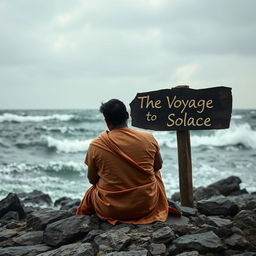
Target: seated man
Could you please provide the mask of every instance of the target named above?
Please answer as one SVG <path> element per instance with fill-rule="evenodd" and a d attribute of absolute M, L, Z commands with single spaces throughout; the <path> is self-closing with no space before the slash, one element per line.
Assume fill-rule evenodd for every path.
<path fill-rule="evenodd" d="M 159 170 L 162 168 L 162 160 L 157 142 L 151 133 L 132 129 L 127 127 L 128 114 L 125 105 L 119 100 L 113 99 L 101 105 L 100 111 L 104 115 L 109 131 L 104 132 L 91 142 L 86 157 L 85 162 L 88 167 L 88 176 L 89 182 L 93 185 L 86 193 L 76 213 L 78 215 L 95 214 L 100 218 L 107 221 L 112 224 L 119 222 L 137 224 L 144 224 L 156 221 L 166 221 L 168 214 L 168 203 L 164 187 Z"/>

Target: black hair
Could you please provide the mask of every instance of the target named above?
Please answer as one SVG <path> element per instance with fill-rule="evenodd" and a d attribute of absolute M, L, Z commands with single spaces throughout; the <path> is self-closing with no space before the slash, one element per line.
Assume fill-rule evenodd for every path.
<path fill-rule="evenodd" d="M 125 123 L 127 119 L 127 112 L 125 104 L 121 101 L 117 99 L 112 99 L 105 103 L 102 103 L 100 108 L 100 112 L 104 115 L 105 119 L 109 121 L 113 126 L 121 125 L 125 124 Z"/>

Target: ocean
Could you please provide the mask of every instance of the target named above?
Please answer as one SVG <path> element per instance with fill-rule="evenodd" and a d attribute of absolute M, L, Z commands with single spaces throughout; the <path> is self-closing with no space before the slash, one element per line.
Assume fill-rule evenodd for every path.
<path fill-rule="evenodd" d="M 87 169 L 83 162 L 90 141 L 103 131 L 107 129 L 102 116 L 98 110 L 0 110 L 0 199 L 4 198 L 9 192 L 30 192 L 35 189 L 49 194 L 54 201 L 63 196 L 74 198 L 82 198 L 85 192 L 90 186 L 87 180 Z M 194 187 L 205 186 L 220 179 L 233 175 L 237 175 L 242 179 L 241 188 L 245 188 L 250 192 L 256 191 L 256 110 L 233 110 L 230 129 L 190 131 L 192 151 L 193 181 Z M 160 146 L 164 163 L 161 171 L 168 197 L 179 189 L 178 167 L 176 133 L 172 131 L 164 131 L 158 132 L 152 131 Z"/>

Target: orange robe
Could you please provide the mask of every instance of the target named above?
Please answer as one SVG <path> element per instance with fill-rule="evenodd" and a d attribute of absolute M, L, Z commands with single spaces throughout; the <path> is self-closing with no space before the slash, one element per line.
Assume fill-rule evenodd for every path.
<path fill-rule="evenodd" d="M 168 203 L 163 183 L 159 171 L 154 171 L 154 164 L 155 156 L 159 149 L 158 144 L 151 133 L 136 130 L 128 128 L 123 128 L 103 133 L 90 144 L 85 161 L 89 168 L 98 169 L 97 173 L 100 177 L 96 185 L 91 187 L 86 193 L 80 205 L 77 210 L 76 214 L 79 215 L 96 213 L 99 218 L 106 220 L 112 224 L 119 222 L 137 224 L 142 224 L 151 223 L 155 221 L 166 221 L 168 214 Z"/>

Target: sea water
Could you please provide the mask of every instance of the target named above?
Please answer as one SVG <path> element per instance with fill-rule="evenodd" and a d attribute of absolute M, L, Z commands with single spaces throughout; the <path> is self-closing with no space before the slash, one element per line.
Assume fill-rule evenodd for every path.
<path fill-rule="evenodd" d="M 4 197 L 10 192 L 29 192 L 36 189 L 49 194 L 53 200 L 63 196 L 75 198 L 81 198 L 90 186 L 87 179 L 87 169 L 84 163 L 85 154 L 91 140 L 107 129 L 102 116 L 98 110 L 0 110 L 0 199 Z M 230 129 L 190 131 L 192 152 L 193 178 L 193 187 L 206 186 L 220 179 L 233 175 L 239 176 L 242 180 L 241 187 L 246 189 L 250 192 L 256 191 L 256 110 L 233 110 Z M 160 146 L 164 163 L 161 171 L 168 197 L 179 189 L 176 131 L 152 131 Z"/>

